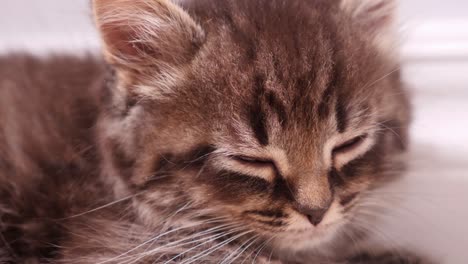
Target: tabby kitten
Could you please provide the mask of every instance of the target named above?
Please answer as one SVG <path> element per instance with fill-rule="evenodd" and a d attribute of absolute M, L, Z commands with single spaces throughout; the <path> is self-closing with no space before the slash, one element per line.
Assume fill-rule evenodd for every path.
<path fill-rule="evenodd" d="M 399 65 L 394 53 L 392 34 L 394 1 L 312 0 L 190 0 L 184 1 L 154 0 L 93 0 L 96 24 L 102 36 L 105 62 L 97 58 L 54 57 L 44 60 L 23 56 L 10 56 L 0 62 L 0 147 L 0 257 L 13 263 L 231 263 L 275 261 L 289 263 L 418 263 L 420 259 L 384 253 L 378 257 L 357 252 L 357 241 L 366 237 L 364 221 L 371 222 L 367 199 L 379 195 L 377 188 L 396 177 L 402 168 L 401 157 L 407 145 L 408 103 L 398 72 Z"/>

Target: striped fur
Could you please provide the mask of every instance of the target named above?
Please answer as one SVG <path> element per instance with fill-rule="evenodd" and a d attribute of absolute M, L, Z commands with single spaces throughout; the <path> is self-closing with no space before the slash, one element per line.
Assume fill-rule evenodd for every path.
<path fill-rule="evenodd" d="M 368 237 L 360 223 L 375 224 L 366 201 L 382 198 L 377 188 L 398 177 L 404 166 L 401 159 L 407 145 L 407 129 L 410 117 L 407 97 L 399 76 L 398 63 L 375 40 L 387 31 L 387 23 L 368 24 L 392 15 L 387 6 L 370 1 L 280 0 L 116 0 L 93 0 L 96 24 L 102 36 L 104 59 L 64 57 L 41 59 L 24 56 L 11 56 L 0 60 L 0 260 L 9 259 L 18 263 L 216 263 L 272 262 L 285 263 L 347 263 L 396 263 L 410 254 L 384 253 L 376 256 L 362 253 L 356 242 Z M 418 257 L 407 263 L 423 263 Z"/>

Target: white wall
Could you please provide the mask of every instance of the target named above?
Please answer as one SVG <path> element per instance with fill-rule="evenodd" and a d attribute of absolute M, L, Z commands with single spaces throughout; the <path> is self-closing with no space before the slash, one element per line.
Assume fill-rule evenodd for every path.
<path fill-rule="evenodd" d="M 400 12 L 403 18 L 407 18 L 413 20 L 426 20 L 451 19 L 456 18 L 467 19 L 468 1 L 464 0 L 400 0 Z"/>
<path fill-rule="evenodd" d="M 11 49 L 20 49 L 25 48 L 36 51 L 64 49 L 70 51 L 77 49 L 88 49 L 89 47 L 96 48 L 99 42 L 94 30 L 89 7 L 90 0 L 0 0 L 0 50 Z"/>
<path fill-rule="evenodd" d="M 459 60 L 462 57 L 468 60 L 468 1 L 464 0 L 448 0 L 444 1 L 436 0 L 400 0 L 400 19 L 402 26 L 403 48 L 403 54 L 406 59 L 417 60 L 437 59 L 438 60 L 455 59 Z"/>
<path fill-rule="evenodd" d="M 396 190 L 406 199 L 402 206 L 404 213 L 396 214 L 397 220 L 390 220 L 387 229 L 398 242 L 406 241 L 409 245 L 439 257 L 446 264 L 468 264 L 468 228 L 466 224 L 468 217 L 468 39 L 468 0 L 401 0 L 401 20 L 404 26 L 403 36 L 406 36 L 403 52 L 405 60 L 404 69 L 404 77 L 413 92 L 414 120 L 411 133 L 413 140 L 411 160 L 411 168 L 408 175 Z"/>

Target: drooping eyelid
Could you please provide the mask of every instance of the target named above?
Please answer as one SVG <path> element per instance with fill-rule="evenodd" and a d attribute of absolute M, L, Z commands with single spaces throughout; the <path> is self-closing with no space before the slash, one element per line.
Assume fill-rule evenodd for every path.
<path fill-rule="evenodd" d="M 229 159 L 234 160 L 241 162 L 249 162 L 270 163 L 274 163 L 274 161 L 265 151 L 246 148 L 226 147 L 219 147 L 214 153 L 219 156 Z"/>
<path fill-rule="evenodd" d="M 269 182 L 273 182 L 275 175 L 275 168 L 273 164 L 258 165 L 252 164 L 243 164 L 235 160 L 229 159 L 224 158 L 217 164 L 222 168 L 229 171 L 251 176 L 261 178 Z"/>
<path fill-rule="evenodd" d="M 240 151 L 235 151 L 225 148 L 220 148 L 215 152 L 216 154 L 214 160 L 221 168 L 236 172 L 240 172 L 255 177 L 259 177 L 271 182 L 273 181 L 276 174 L 281 173 L 280 169 L 288 169 L 282 160 L 273 159 L 269 153 L 274 152 L 277 156 L 281 157 L 278 152 L 270 149 L 264 149 L 265 152 L 248 150 Z M 244 161 L 240 160 L 239 158 L 251 159 L 253 161 L 250 162 L 246 160 Z M 282 165 L 282 167 L 277 167 Z"/>
<path fill-rule="evenodd" d="M 353 133 L 338 134 L 330 138 L 327 142 L 324 148 L 324 153 L 325 161 L 330 167 L 332 166 L 338 169 L 345 165 L 351 161 L 363 155 L 369 151 L 375 143 L 376 131 L 372 129 L 371 130 L 353 131 Z M 359 142 L 359 144 L 345 151 L 337 152 L 335 150 L 336 148 L 341 146 L 347 142 L 354 139 L 362 136 L 362 142 Z"/>
<path fill-rule="evenodd" d="M 368 134 L 358 145 L 348 151 L 344 152 L 338 153 L 332 157 L 333 161 L 335 167 L 339 169 L 353 160 L 354 160 L 362 156 L 368 152 L 373 147 L 376 142 L 375 138 L 375 134 Z"/>
<path fill-rule="evenodd" d="M 350 139 L 334 147 L 333 152 L 332 150 L 333 154 L 334 155 L 351 151 L 356 148 L 366 140 L 368 136 L 368 134 L 362 134 L 364 135 L 357 136 Z"/>
<path fill-rule="evenodd" d="M 274 161 L 268 159 L 255 157 L 248 156 L 242 155 L 234 155 L 228 157 L 238 162 L 243 163 L 247 165 L 256 165 L 260 166 L 262 165 L 266 166 L 270 165 L 274 165 Z"/>

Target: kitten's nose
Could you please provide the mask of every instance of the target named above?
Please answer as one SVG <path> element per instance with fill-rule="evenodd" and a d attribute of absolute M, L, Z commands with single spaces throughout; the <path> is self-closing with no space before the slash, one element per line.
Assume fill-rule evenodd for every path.
<path fill-rule="evenodd" d="M 298 206 L 298 211 L 306 216 L 311 224 L 315 226 L 317 226 L 323 219 L 325 215 L 328 210 L 328 208 L 313 208 L 301 206 L 299 208 Z"/>

